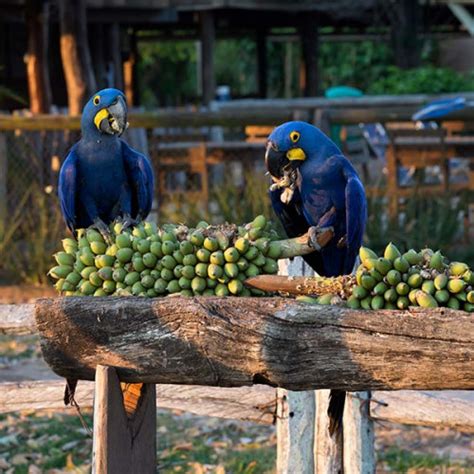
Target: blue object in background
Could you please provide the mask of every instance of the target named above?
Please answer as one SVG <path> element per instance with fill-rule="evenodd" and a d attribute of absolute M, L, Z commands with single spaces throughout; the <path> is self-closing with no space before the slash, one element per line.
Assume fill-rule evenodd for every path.
<path fill-rule="evenodd" d="M 467 105 L 465 97 L 455 97 L 457 98 L 444 99 L 436 100 L 431 102 L 426 105 L 412 116 L 412 121 L 428 121 L 443 117 L 448 115 L 456 111 L 464 109 Z"/>

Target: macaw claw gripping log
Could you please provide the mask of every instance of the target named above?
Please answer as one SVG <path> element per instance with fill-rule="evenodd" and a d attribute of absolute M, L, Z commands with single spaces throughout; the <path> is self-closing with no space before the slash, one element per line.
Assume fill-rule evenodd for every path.
<path fill-rule="evenodd" d="M 121 137 L 127 126 L 127 107 L 124 94 L 117 89 L 109 88 L 100 91 L 93 95 L 84 107 L 81 122 L 82 138 L 72 147 L 61 168 L 59 177 L 58 192 L 63 216 L 68 227 L 73 232 L 79 228 L 96 227 L 106 238 L 109 234 L 108 224 L 120 218 L 127 227 L 146 218 L 151 209 L 153 197 L 153 172 L 149 161 L 145 156 L 131 148 Z"/>

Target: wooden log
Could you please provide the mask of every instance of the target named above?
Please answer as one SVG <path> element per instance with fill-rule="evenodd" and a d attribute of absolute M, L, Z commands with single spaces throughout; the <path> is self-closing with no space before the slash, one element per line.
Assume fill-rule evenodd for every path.
<path fill-rule="evenodd" d="M 469 313 L 442 308 L 432 309 L 414 308 L 404 311 L 367 311 L 329 306 L 318 306 L 301 304 L 281 298 L 180 298 L 70 297 L 38 300 L 36 304 L 36 320 L 45 360 L 58 375 L 68 378 L 93 380 L 98 364 L 116 367 L 121 380 L 128 382 L 196 384 L 220 386 L 241 386 L 261 383 L 296 390 L 330 388 L 354 391 L 373 389 L 474 389 L 474 317 Z"/>
<path fill-rule="evenodd" d="M 132 418 L 128 418 L 124 409 L 122 392 L 116 370 L 110 367 L 98 366 L 96 373 L 94 404 L 94 428 L 92 474 L 150 474 L 156 472 L 156 397 L 155 386 L 151 384 L 145 384 L 142 389 L 141 399 L 137 410 Z"/>

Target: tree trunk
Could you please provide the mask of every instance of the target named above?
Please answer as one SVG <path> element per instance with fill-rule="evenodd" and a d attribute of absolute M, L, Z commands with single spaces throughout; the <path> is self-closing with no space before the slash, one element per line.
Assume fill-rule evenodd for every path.
<path fill-rule="evenodd" d="M 62 377 L 93 380 L 98 364 L 115 367 L 121 380 L 126 382 L 194 384 L 220 386 L 237 386 L 264 384 L 295 390 L 327 388 L 355 391 L 374 389 L 434 389 L 474 389 L 474 319 L 471 314 L 442 308 L 434 309 L 412 308 L 406 311 L 367 311 L 328 306 L 306 305 L 282 298 L 203 298 L 170 297 L 153 299 L 114 297 L 70 297 L 39 300 L 36 305 L 36 319 L 45 360 L 56 373 Z"/>
<path fill-rule="evenodd" d="M 61 45 L 61 54 L 68 95 L 69 115 L 79 115 L 86 101 L 96 90 L 96 83 L 92 67 L 87 36 L 86 7 L 86 0 L 62 0 L 59 4 L 59 9 L 61 32 L 60 47 Z"/>
<path fill-rule="evenodd" d="M 30 109 L 33 114 L 49 113 L 51 105 L 51 90 L 48 65 L 48 43 L 49 21 L 49 3 L 33 0 L 27 0 L 25 6 L 25 12 L 28 35 L 28 48 L 26 56 L 28 85 L 30 101 Z"/>

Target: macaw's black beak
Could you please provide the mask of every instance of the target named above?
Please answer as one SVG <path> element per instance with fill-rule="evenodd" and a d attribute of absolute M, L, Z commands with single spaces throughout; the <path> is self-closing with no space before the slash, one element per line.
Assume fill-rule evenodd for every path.
<path fill-rule="evenodd" d="M 273 142 L 269 141 L 267 144 L 265 156 L 265 162 L 267 169 L 271 176 L 278 178 L 282 178 L 285 170 L 290 164 L 290 162 L 286 156 L 286 152 L 278 150 L 278 149 Z"/>
<path fill-rule="evenodd" d="M 95 121 L 97 128 L 103 133 L 121 136 L 128 127 L 127 116 L 127 107 L 124 99 L 119 95 L 114 102 L 109 106 L 101 110 L 96 114 Z"/>

